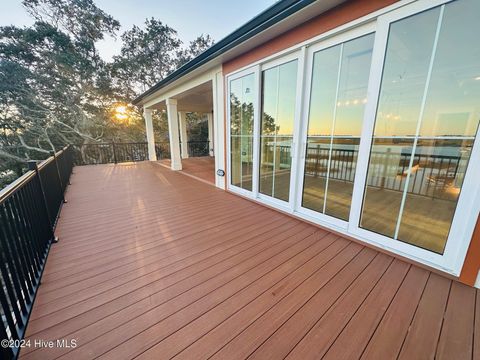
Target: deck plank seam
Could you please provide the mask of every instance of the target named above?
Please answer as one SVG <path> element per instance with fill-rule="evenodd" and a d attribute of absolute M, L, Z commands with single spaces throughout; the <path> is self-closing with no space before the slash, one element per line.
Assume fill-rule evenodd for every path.
<path fill-rule="evenodd" d="M 391 267 L 392 267 L 396 259 L 392 258 L 389 264 L 375 282 L 375 283 L 367 293 L 363 299 L 352 313 L 348 320 L 344 325 L 338 332 L 334 339 L 332 340 L 327 349 L 325 349 L 324 354 L 322 358 L 326 356 L 332 347 L 343 332 L 347 327 L 351 321 L 362 307 L 367 300 L 370 295 L 375 289 L 386 274 Z M 335 304 L 336 303 L 340 297 L 335 300 Z M 329 309 L 332 308 L 333 304 Z M 323 314 L 322 316 L 322 317 L 326 314 Z"/>
<path fill-rule="evenodd" d="M 289 321 L 291 317 L 292 317 L 305 306 L 305 304 L 323 288 L 335 278 L 338 273 L 339 273 L 359 255 L 365 247 L 347 240 L 348 242 L 346 247 L 352 244 L 354 244 L 360 247 L 358 252 L 337 271 L 331 279 L 330 279 L 316 291 L 315 291 L 313 295 L 307 299 L 301 307 L 294 312 L 283 322 L 278 326 L 276 330 L 269 335 L 266 339 L 251 351 L 247 358 L 251 356 L 254 352 L 270 339 L 280 328 L 282 328 L 285 323 Z M 241 334 L 248 329 L 248 326 L 245 330 L 235 336 L 235 338 Z M 233 337 L 229 342 L 233 341 Z M 220 351 L 220 348 L 216 353 Z M 228 344 L 228 343 L 224 345 L 226 346 Z M 258 321 L 259 319 L 255 320 Z"/>
<path fill-rule="evenodd" d="M 274 308 L 280 301 L 286 297 L 300 286 L 306 281 L 316 274 L 338 255 L 341 251 L 345 249 L 350 243 L 346 243 L 343 247 L 338 250 L 332 257 L 298 284 L 291 290 L 280 298 L 270 307 L 265 310 L 259 317 L 270 310 Z M 275 287 L 279 283 L 275 283 L 270 287 L 253 299 L 247 303 L 243 306 L 237 309 L 237 310 L 222 321 L 216 326 L 205 333 L 199 338 L 193 342 L 188 345 L 173 356 L 171 357 L 173 358 L 183 351 L 195 342 L 199 340 L 205 336 L 219 326 L 228 320 L 247 306 L 253 302 L 259 297 L 271 289 Z M 309 262 L 314 258 L 333 246 L 333 244 L 338 242 L 341 237 L 337 236 L 332 243 L 308 260 L 302 266 Z M 286 276 L 289 276 L 293 273 L 291 273 Z M 246 329 L 250 324 L 245 327 Z M 283 279 L 279 281 L 280 283 Z"/>
<path fill-rule="evenodd" d="M 295 242 L 286 248 L 277 253 L 273 254 L 269 259 L 281 253 L 291 248 L 289 247 L 295 246 Z M 197 287 L 205 282 L 221 274 L 216 274 L 202 282 L 203 283 L 196 284 L 191 288 Z M 63 321 L 64 322 L 68 321 L 75 318 L 76 317 L 80 316 L 82 314 L 79 314 L 72 317 Z M 93 310 L 105 304 L 101 304 L 101 305 L 96 306 L 88 310 L 89 311 Z M 238 277 L 243 275 L 245 273 L 241 273 L 236 277 L 230 280 L 229 282 L 234 280 Z M 179 294 L 174 297 L 165 301 L 169 301 L 181 295 L 182 294 Z M 287 241 L 290 239 L 288 237 L 281 241 L 282 242 Z M 126 296 L 132 292 L 119 296 L 121 297 Z M 239 265 L 240 264 L 234 264 L 233 263 L 232 268 Z M 141 288 L 148 287 L 151 283 L 144 286 Z M 246 272 L 251 270 L 253 268 L 249 268 L 251 269 L 244 271 Z M 162 291 L 164 290 L 162 289 L 156 292 L 156 293 Z M 223 286 L 228 283 L 228 282 L 224 284 L 223 284 L 219 287 Z M 112 299 L 114 300 L 108 301 L 110 302 L 115 300 L 117 299 Z M 136 289 L 131 292 L 138 290 L 139 289 Z M 155 293 L 148 295 L 151 296 Z M 215 289 L 211 290 L 215 292 Z M 148 310 L 152 310 L 154 308 L 152 308 Z M 185 290 L 185 292 L 187 291 L 189 290 Z M 208 294 L 204 295 L 207 296 Z M 54 325 L 55 326 L 59 324 Z M 106 304 L 109 302 L 105 303 Z"/>
<path fill-rule="evenodd" d="M 422 290 L 421 294 L 417 303 L 407 331 L 400 347 L 398 353 L 396 357 L 397 360 L 399 359 L 404 348 L 404 345 L 409 334 L 415 318 L 417 314 L 421 301 L 425 293 L 425 291 L 430 280 L 432 274 L 433 273 L 429 272 L 425 285 Z"/>
<path fill-rule="evenodd" d="M 197 253 L 192 254 L 184 258 L 180 258 L 172 263 L 168 264 L 168 266 L 181 262 L 189 258 L 202 253 L 208 251 L 221 245 L 228 243 L 234 239 L 239 236 L 234 236 L 233 238 L 225 237 L 224 241 L 218 243 L 214 243 L 212 246 L 205 249 Z M 132 260 L 132 262 L 120 265 L 111 269 L 96 274 L 82 279 L 73 279 L 73 281 L 67 284 L 62 285 L 62 287 L 67 286 L 91 279 L 111 271 L 113 271 L 137 262 Z M 261 228 L 269 225 L 273 225 L 281 222 L 283 220 L 279 219 L 277 220 L 273 220 L 269 223 L 258 224 L 252 225 L 253 229 L 247 232 L 252 232 L 256 231 L 257 227 Z M 157 260 L 158 253 L 153 253 L 143 258 L 144 261 L 149 258 Z M 43 295 L 48 294 L 54 291 L 60 290 L 62 288 L 53 288 L 47 290 L 42 293 Z M 227 250 L 252 239 L 248 238 L 243 242 L 241 242 L 226 249 Z M 208 257 L 209 258 L 215 256 L 223 251 L 215 254 Z M 231 234 L 236 234 L 233 229 Z M 63 279 L 69 279 L 67 278 L 58 279 L 57 281 Z M 110 280 L 116 278 L 113 277 L 108 279 Z M 122 273 L 122 275 L 129 273 L 127 272 L 126 273 Z M 87 289 L 88 288 L 82 288 L 82 290 Z M 161 259 L 162 260 L 168 258 L 168 257 Z M 128 272 L 135 271 L 134 269 Z M 70 275 L 70 277 L 76 275 Z M 259 234 L 266 233 L 263 232 Z"/>
<path fill-rule="evenodd" d="M 437 358 L 438 350 L 439 352 L 440 339 L 442 338 L 442 334 L 444 331 L 445 318 L 446 314 L 446 310 L 448 309 L 448 305 L 450 301 L 450 297 L 452 292 L 453 280 L 449 285 L 449 289 L 447 298 L 445 302 L 445 306 L 443 311 L 442 314 L 442 320 L 440 329 L 438 337 L 436 343 L 436 345 L 434 353 L 434 357 Z"/>
<path fill-rule="evenodd" d="M 265 273 L 242 288 L 236 290 L 236 292 L 224 299 L 221 303 L 229 299 L 252 284 L 260 280 L 267 275 L 271 273 L 279 267 L 285 264 L 298 255 L 308 250 L 314 244 L 308 245 L 305 249 L 301 250 L 290 257 L 275 267 L 271 269 Z M 139 335 L 144 332 L 150 328 L 167 319 L 173 315 L 172 314 L 151 326 L 143 330 L 135 335 L 124 341 L 130 340 L 132 338 Z M 284 252 L 296 245 L 301 241 L 305 241 L 306 237 L 300 240 L 296 243 L 291 245 L 288 249 L 281 251 Z M 222 285 L 199 299 L 198 298 L 195 302 L 209 295 L 214 291 L 225 285 Z M 147 349 L 141 352 L 143 353 L 149 349 L 165 339 L 165 338 L 159 340 L 154 344 Z M 253 268 L 230 280 L 228 283 L 245 274 L 249 271 L 253 269 Z M 198 315 L 195 319 L 192 319 L 192 321 L 201 316 L 209 310 L 205 310 L 202 314 Z M 99 355 L 101 356 L 110 351 L 114 349 L 113 348 Z M 324 237 L 328 235 L 328 231 L 324 236 Z M 264 261 L 267 262 L 271 257 Z M 215 306 L 216 308 L 220 303 Z M 175 313 L 181 312 L 180 310 Z M 288 274 L 284 276 L 285 278 Z M 136 357 L 140 355 L 139 353 Z M 312 236 L 313 234 L 309 235 Z M 167 335 L 170 336 L 171 334 Z"/>
<path fill-rule="evenodd" d="M 179 259 L 172 263 L 166 264 L 162 267 L 140 275 L 136 278 L 129 281 L 134 281 L 141 277 L 147 276 L 152 273 L 168 267 L 174 265 L 172 264 L 184 262 L 187 258 L 195 257 L 204 252 L 209 250 L 209 249 L 217 247 L 222 244 L 232 240 L 227 240 L 220 243 L 212 245 L 211 247 L 203 250 L 197 253 L 192 254 L 184 258 Z M 80 289 L 76 291 L 61 297 L 55 299 L 50 301 L 50 302 L 59 300 L 67 296 L 71 296 L 73 294 L 77 292 L 83 291 L 91 287 L 98 286 L 104 283 L 109 282 L 116 278 L 122 276 L 124 276 L 129 273 L 127 272 L 112 278 L 110 278 L 86 288 Z M 169 256 L 166 257 L 158 260 L 163 260 L 169 258 Z M 248 241 L 248 239 L 240 243 L 236 245 L 238 245 Z M 218 256 L 218 254 L 215 254 L 211 256 Z M 293 223 L 291 227 L 296 226 Z M 145 263 L 142 263 L 143 267 L 145 266 Z M 41 305 L 50 303 L 46 302 Z M 100 293 L 95 295 L 96 296 L 102 293 Z M 136 271 L 133 270 L 129 272 Z M 117 286 L 124 285 L 121 284 Z M 43 293 L 44 295 L 48 293 Z M 195 265 L 193 264 L 188 266 Z M 172 273 L 173 274 L 176 272 Z"/>

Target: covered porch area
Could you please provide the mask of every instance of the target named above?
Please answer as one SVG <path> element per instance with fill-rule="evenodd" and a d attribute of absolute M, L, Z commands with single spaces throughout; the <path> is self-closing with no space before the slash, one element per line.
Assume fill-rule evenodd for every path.
<path fill-rule="evenodd" d="M 224 181 L 223 176 L 217 176 L 217 170 L 223 169 L 223 113 L 222 109 L 223 95 L 223 81 L 221 69 L 208 72 L 200 76 L 195 77 L 185 83 L 171 87 L 167 86 L 149 100 L 143 104 L 144 115 L 149 154 L 149 160 L 154 161 L 158 160 L 160 165 L 167 166 L 174 171 L 182 171 L 224 189 Z M 170 159 L 157 159 L 155 151 L 155 138 L 153 128 L 154 112 L 160 112 L 166 115 L 168 122 L 168 135 Z M 189 132 L 188 125 L 192 118 L 196 121 L 206 121 L 208 132 L 194 139 Z"/>

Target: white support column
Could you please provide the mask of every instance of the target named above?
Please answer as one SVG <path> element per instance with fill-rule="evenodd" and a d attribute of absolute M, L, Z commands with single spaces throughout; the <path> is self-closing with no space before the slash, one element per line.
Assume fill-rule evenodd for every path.
<path fill-rule="evenodd" d="M 205 114 L 207 115 L 208 129 L 209 152 L 209 154 L 212 158 L 214 155 L 214 133 L 213 118 L 213 114 L 212 112 Z"/>
<path fill-rule="evenodd" d="M 148 157 L 150 161 L 157 161 L 156 153 L 155 148 L 155 144 L 153 127 L 152 116 L 152 110 L 150 109 L 144 108 L 143 114 L 144 114 L 145 125 L 146 129 L 146 134 L 148 146 Z"/>
<path fill-rule="evenodd" d="M 186 112 L 180 112 L 178 113 L 179 117 L 180 139 L 181 143 L 181 155 L 182 159 L 185 159 L 189 157 L 188 154 L 188 140 L 186 124 Z"/>
<path fill-rule="evenodd" d="M 225 144 L 225 134 L 224 103 L 224 79 L 221 71 L 214 74 L 212 81 L 213 103 L 214 140 L 215 170 L 216 171 L 215 182 L 216 186 L 220 188 L 225 189 L 226 176 L 225 151 L 226 153 Z M 216 172 L 220 170 L 224 172 L 225 176 L 219 176 Z"/>
<path fill-rule="evenodd" d="M 171 170 L 182 170 L 182 166 L 180 153 L 179 132 L 178 122 L 177 99 L 166 98 L 166 103 L 168 122 L 169 136 L 171 159 Z"/>

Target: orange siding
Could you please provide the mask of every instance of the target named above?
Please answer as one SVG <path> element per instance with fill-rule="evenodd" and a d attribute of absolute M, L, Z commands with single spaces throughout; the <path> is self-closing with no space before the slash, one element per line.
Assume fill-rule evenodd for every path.
<path fill-rule="evenodd" d="M 460 276 L 460 281 L 468 285 L 474 286 L 480 267 L 480 216 L 477 220 L 476 226 L 471 240 L 470 244 Z"/>
<path fill-rule="evenodd" d="M 352 21 L 396 2 L 398 0 L 378 0 L 374 1 L 368 0 L 353 0 L 329 10 L 325 13 L 320 15 L 289 31 L 284 33 L 264 44 L 230 61 L 223 64 L 223 74 L 227 74 L 254 62 L 309 39 Z"/>

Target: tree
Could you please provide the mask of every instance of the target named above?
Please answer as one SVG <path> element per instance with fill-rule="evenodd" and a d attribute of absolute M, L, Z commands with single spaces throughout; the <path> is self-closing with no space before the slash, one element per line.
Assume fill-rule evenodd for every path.
<path fill-rule="evenodd" d="M 214 43 L 209 35 L 201 35 L 189 43 L 184 49 L 175 29 L 153 18 L 145 20 L 143 29 L 135 25 L 131 29 L 124 32 L 121 37 L 122 41 L 122 46 L 120 55 L 114 57 L 113 62 L 110 66 L 112 78 L 117 96 L 129 102 L 167 76 L 172 72 L 204 51 Z M 165 142 L 168 138 L 168 128 L 166 114 L 154 112 L 153 117 L 155 136 L 157 142 Z M 199 132 L 202 125 L 198 114 L 190 114 L 189 119 L 197 118 L 197 121 L 190 121 L 188 126 L 190 131 L 194 133 Z"/>
<path fill-rule="evenodd" d="M 178 68 L 182 66 L 200 54 L 213 45 L 213 39 L 207 34 L 202 34 L 195 39 L 196 40 L 191 41 L 186 49 L 181 49 L 177 54 L 177 58 L 178 58 L 176 66 Z"/>
<path fill-rule="evenodd" d="M 136 26 L 122 34 L 123 45 L 120 55 L 108 64 L 99 56 L 95 43 L 107 36 L 115 36 L 120 26 L 119 22 L 96 6 L 93 0 L 24 0 L 22 5 L 35 20 L 34 26 L 27 27 L 3 26 L 0 30 L 0 188 L 2 175 L 10 176 L 12 171 L 19 177 L 24 169 L 26 160 L 46 158 L 51 150 L 57 150 L 65 145 L 89 142 L 122 141 L 145 141 L 144 123 L 139 109 L 129 104 L 134 98 L 210 45 L 212 41 L 208 35 L 202 35 L 184 48 L 174 29 L 153 18 L 146 21 L 144 30 Z M 156 129 L 166 133 L 165 114 L 154 114 L 158 120 Z M 123 108 L 123 115 L 117 112 Z"/>
<path fill-rule="evenodd" d="M 120 55 L 115 56 L 112 66 L 112 77 L 115 81 L 118 90 L 125 98 L 132 99 L 157 83 L 179 67 L 211 46 L 214 42 L 209 35 L 201 35 L 190 43 L 187 48 L 182 48 L 182 43 L 174 29 L 158 20 L 152 18 L 146 20 L 144 30 L 136 25 L 121 35 L 122 46 Z"/>

